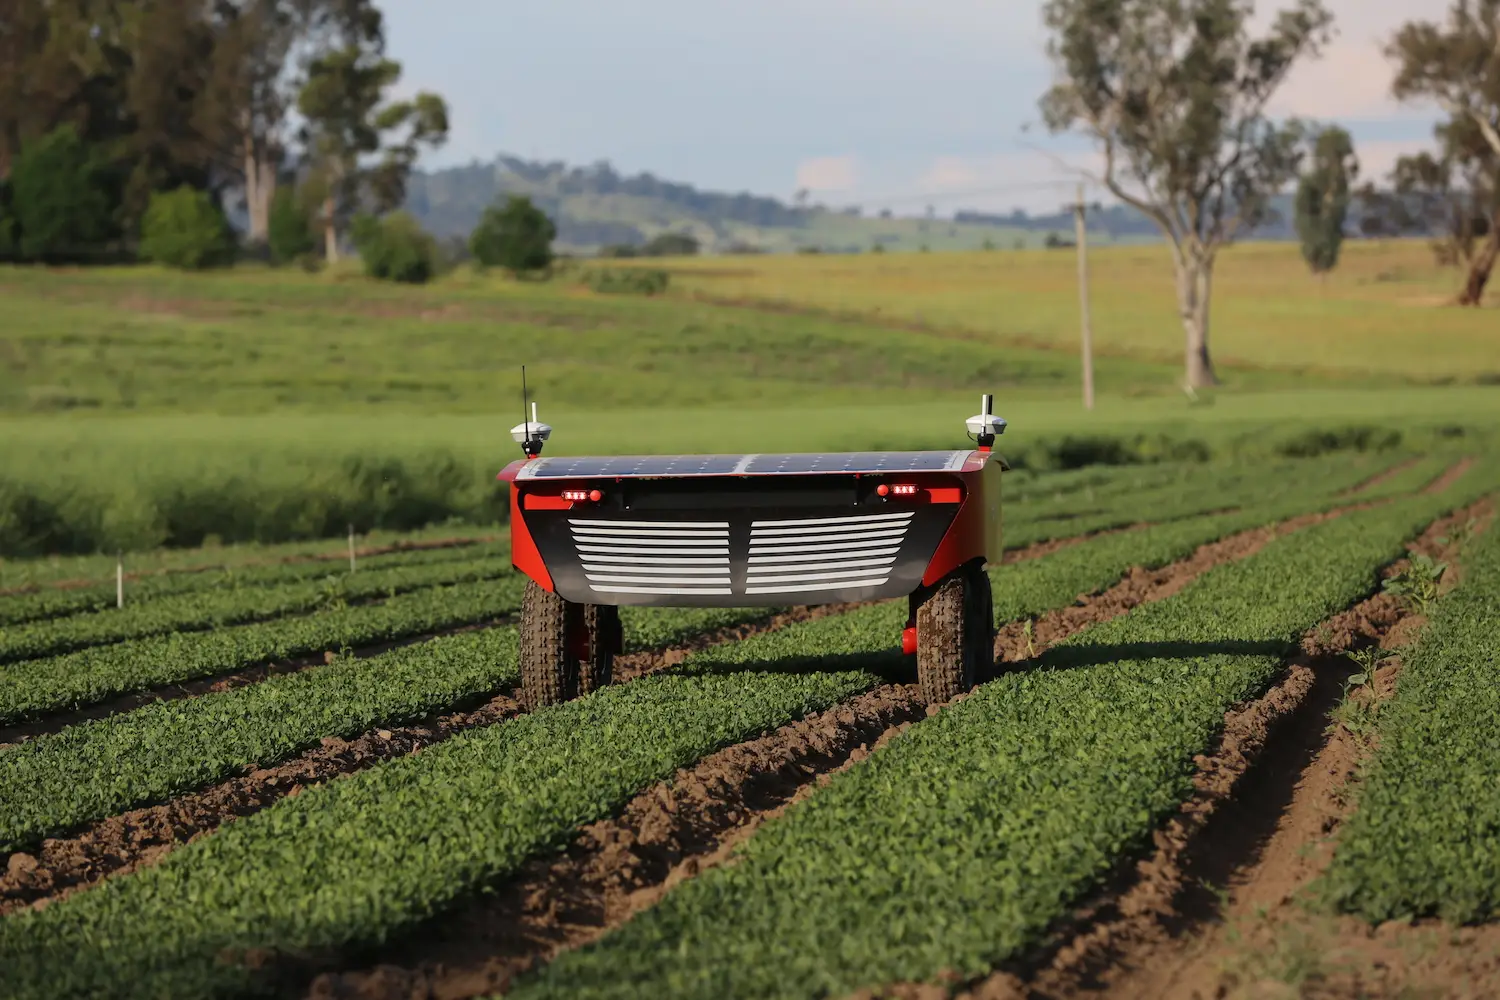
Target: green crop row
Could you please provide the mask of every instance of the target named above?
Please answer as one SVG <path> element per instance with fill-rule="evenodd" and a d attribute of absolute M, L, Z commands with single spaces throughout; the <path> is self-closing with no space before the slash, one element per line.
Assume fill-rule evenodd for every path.
<path fill-rule="evenodd" d="M 222 592 L 240 588 L 273 586 L 346 575 L 348 563 L 341 560 L 314 560 L 242 566 L 227 565 L 192 571 L 158 572 L 124 581 L 125 607 L 174 595 L 205 592 Z M 68 589 L 51 587 L 0 597 L 0 627 L 116 608 L 116 581 L 109 581 Z M 477 542 L 450 547 L 392 552 L 357 559 L 357 572 L 422 566 L 488 557 L 502 558 L 508 555 L 508 545 L 497 542 Z"/>
<path fill-rule="evenodd" d="M 513 574 L 510 557 L 487 557 L 414 566 L 401 565 L 265 587 L 204 591 L 171 596 L 126 607 L 31 623 L 0 630 L 0 664 L 176 632 L 191 632 L 294 616 L 434 587 L 491 580 Z"/>
<path fill-rule="evenodd" d="M 409 759 L 334 784 L 349 791 L 311 790 L 298 797 L 298 818 L 286 818 L 287 801 L 178 852 L 162 866 L 171 874 L 131 876 L 50 908 L 42 922 L 15 929 L 0 923 L 0 952 L 30 955 L 29 975 L 66 993 L 55 976 L 72 976 L 80 993 L 96 982 L 146 975 L 141 992 L 204 989 L 247 982 L 245 971 L 216 966 L 206 958 L 222 947 L 308 947 L 383 939 L 476 884 L 505 874 L 527 855 L 562 843 L 576 824 L 607 815 L 622 799 L 699 755 L 878 682 L 871 669 L 892 673 L 909 668 L 893 647 L 906 609 L 898 601 L 794 626 L 694 655 L 680 673 L 649 678 L 491 729 L 471 732 Z M 1004 569 L 995 578 L 1001 616 L 1039 611 L 1038 599 L 1064 604 L 1100 583 L 1100 562 L 1115 566 L 1163 563 L 1235 524 L 1222 517 L 1097 538 L 1043 560 Z M 448 754 L 483 754 L 483 787 L 455 793 L 465 804 L 455 815 L 448 806 L 410 805 L 396 787 L 448 789 L 451 777 L 474 769 L 450 764 Z M 123 931 L 132 943 L 108 956 L 92 952 L 62 973 L 55 966 L 68 949 L 34 948 L 32 941 L 113 939 Z M 335 849 L 333 869 L 321 864 L 323 831 L 361 830 L 359 843 Z M 239 888 L 212 889 L 230 870 L 267 888 L 233 903 Z M 208 899 L 210 934 L 194 937 L 191 899 Z M 720 728 L 683 734 L 680 720 L 717 712 Z M 382 817 L 374 840 L 366 842 L 364 813 L 378 800 Z M 455 844 L 453 857 L 401 847 L 435 842 Z M 291 827 L 300 830 L 296 849 L 272 846 Z M 519 829 L 492 825 L 500 812 L 525 819 Z M 54 769 L 74 773 L 95 754 L 85 753 Z M 210 846 L 231 833 L 239 839 L 222 855 Z M 562 808 L 581 795 L 587 807 Z M 661 757 L 662 742 L 670 742 L 671 759 Z M 572 770 L 554 765 L 558 758 L 572 761 Z M 1059 570 L 1038 572 L 1055 559 Z M 649 631 L 631 622 L 631 635 Z"/>
<path fill-rule="evenodd" d="M 1038 541 L 1092 532 L 1137 523 L 1159 523 L 1231 508 L 1261 509 L 1293 503 L 1305 505 L 1321 498 L 1333 502 L 1341 492 L 1370 477 L 1373 466 L 1346 458 L 1332 461 L 1286 461 L 1205 471 L 1165 485 L 1091 503 L 1076 499 L 1069 503 L 1023 505 L 1019 511 L 1006 506 L 1005 546 L 1015 548 Z"/>
<path fill-rule="evenodd" d="M 1024 949 L 1125 854 L 1149 842 L 1151 830 L 1191 789 L 1194 756 L 1208 747 L 1230 706 L 1265 689 L 1300 632 L 1372 590 L 1379 567 L 1401 553 L 1401 542 L 1438 514 L 1441 504 L 1425 498 L 1332 520 L 1276 542 L 1249 559 L 1215 568 L 1180 595 L 1094 627 L 1047 653 L 1039 669 L 1008 674 L 911 729 L 746 842 L 736 861 L 679 886 L 654 907 L 594 945 L 564 955 L 514 997 L 791 997 L 842 995 L 865 986 L 930 979 L 946 971 L 977 976 Z"/>
<path fill-rule="evenodd" d="M 1381 711 L 1378 751 L 1358 794 L 1356 810 L 1344 828 L 1326 880 L 1329 897 L 1339 906 L 1375 922 L 1412 916 L 1438 915 L 1458 924 L 1500 915 L 1500 794 L 1496 783 L 1500 770 L 1500 531 L 1493 527 L 1463 554 L 1463 577 L 1460 587 L 1439 601 L 1415 648 L 1405 656 L 1395 699 Z"/>
<path fill-rule="evenodd" d="M 273 764 L 316 744 L 323 737 L 350 737 L 380 724 L 398 724 L 499 691 L 517 682 L 515 629 L 504 627 L 435 639 L 361 660 L 347 659 L 239 688 L 190 699 L 156 702 L 130 712 L 70 727 L 0 751 L 0 853 L 25 847 L 69 828 L 218 781 L 241 769 Z M 666 646 L 709 628 L 761 620 L 776 609 L 684 609 L 627 607 L 621 610 L 629 651 Z"/>
<path fill-rule="evenodd" d="M 269 988 L 256 970 L 231 959 L 242 948 L 317 949 L 384 940 L 479 884 L 514 870 L 530 856 L 564 846 L 579 825 L 607 816 L 636 792 L 712 751 L 828 706 L 876 682 L 868 672 L 799 672 L 770 666 L 798 649 L 793 631 L 847 628 L 851 615 L 809 623 L 732 646 L 760 651 L 759 669 L 686 671 L 644 678 L 490 727 L 474 729 L 415 754 L 303 792 L 175 851 L 159 864 L 34 911 L 0 919 L 0 966 L 8 998 L 94 996 L 200 996 L 257 992 Z M 886 647 L 895 622 L 889 604 L 855 613 L 891 619 L 877 632 Z"/>
<path fill-rule="evenodd" d="M 564 843 L 577 825 L 607 815 L 628 795 L 702 754 L 876 683 L 872 669 L 901 670 L 903 662 L 891 647 L 905 609 L 890 603 L 811 622 L 698 654 L 678 673 L 648 678 L 494 727 L 476 730 L 418 754 L 305 793 L 175 852 L 161 866 L 110 882 L 36 913 L 0 920 L 0 963 L 9 963 L 16 996 L 84 995 L 125 984 L 137 995 L 236 991 L 255 982 L 256 973 L 217 959 L 222 949 L 261 947 L 293 950 L 379 942 L 481 883 L 502 876 L 527 856 Z M 1116 545 L 1133 536 L 1110 536 L 1082 545 Z"/>
<path fill-rule="evenodd" d="M 1395 472 L 1390 478 L 1360 491 L 1350 499 L 1357 501 L 1363 501 L 1403 495 L 1418 491 L 1434 482 L 1460 459 L 1456 454 L 1438 453 L 1421 456 L 1410 466 Z"/>
<path fill-rule="evenodd" d="M 72 727 L 31 741 L 6 760 L 8 775 L 0 774 L 0 798 L 11 818 L 0 817 L 0 842 L 21 843 L 222 777 L 226 767 L 269 763 L 296 752 L 321 736 L 347 735 L 368 729 L 371 718 L 393 721 L 412 717 L 411 705 L 451 704 L 457 694 L 438 694 L 436 702 L 412 701 L 407 691 L 425 675 L 421 663 L 426 650 L 471 649 L 467 638 L 454 636 L 361 661 L 316 669 L 219 694 L 146 706 L 136 711 Z M 1156 567 L 1188 554 L 1197 546 L 1257 521 L 1254 515 L 1240 513 L 1184 521 L 1143 531 L 1099 537 L 1048 557 L 992 570 L 997 619 L 1002 624 L 1069 604 L 1079 594 L 1106 587 L 1133 565 Z M 780 609 L 666 609 L 622 608 L 629 649 L 664 647 L 690 634 L 769 617 Z M 441 684 L 437 690 L 470 696 L 492 690 L 494 685 L 453 689 Z M 889 630 L 895 636 L 900 624 L 893 618 Z M 320 693 L 287 696 L 290 690 Z M 317 700 L 315 709 L 298 703 Z"/>
<path fill-rule="evenodd" d="M 200 632 L 157 636 L 88 649 L 56 657 L 11 663 L 0 669 L 0 721 L 11 721 L 57 710 L 85 706 L 123 694 L 245 668 L 256 664 L 353 646 L 398 639 L 455 626 L 495 619 L 519 610 L 525 577 L 512 573 L 497 580 L 426 589 L 396 596 L 382 603 L 324 611 L 306 616 Z"/>

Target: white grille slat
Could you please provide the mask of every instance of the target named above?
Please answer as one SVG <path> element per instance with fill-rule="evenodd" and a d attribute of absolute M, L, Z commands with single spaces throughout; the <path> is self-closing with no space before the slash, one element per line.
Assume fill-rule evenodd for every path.
<path fill-rule="evenodd" d="M 728 587 L 713 589 L 692 589 L 669 587 L 651 587 L 607 584 L 603 585 L 591 585 L 590 589 L 596 592 L 605 593 L 655 594 L 681 596 L 705 595 L 710 596 L 729 596 L 734 592 Z"/>
<path fill-rule="evenodd" d="M 605 554 L 600 552 L 589 552 L 581 557 L 586 560 L 597 563 L 624 563 L 634 565 L 650 565 L 654 564 L 676 566 L 724 566 L 728 557 L 714 557 L 696 558 L 701 554 L 695 550 L 692 556 L 654 556 Z M 604 552 L 612 553 L 618 550 L 609 549 Z"/>
<path fill-rule="evenodd" d="M 710 528 L 719 528 L 729 532 L 729 522 L 725 520 L 593 520 L 586 517 L 568 517 L 568 523 L 576 528 L 655 528 L 659 529 L 674 528 L 691 528 L 705 531 Z"/>
<path fill-rule="evenodd" d="M 728 546 L 723 546 L 717 549 L 699 548 L 678 549 L 621 545 L 615 546 L 588 545 L 578 544 L 577 548 L 580 553 L 618 553 L 660 556 L 669 555 L 703 556 L 714 555 L 722 556 L 727 560 L 729 553 Z"/>
<path fill-rule="evenodd" d="M 790 583 L 806 581 L 829 580 L 850 577 L 867 577 L 874 573 L 884 572 L 881 568 L 857 567 L 855 568 L 837 569 L 820 572 L 811 572 L 792 575 L 755 575 L 749 578 L 747 583 L 752 585 Z"/>
<path fill-rule="evenodd" d="M 727 576 L 728 570 L 728 562 L 722 562 L 714 566 L 652 565 L 643 565 L 630 563 L 622 564 L 597 564 L 586 562 L 582 565 L 586 573 L 617 573 L 624 572 L 658 574 L 714 575 Z"/>
<path fill-rule="evenodd" d="M 730 580 L 728 575 L 705 580 L 688 577 L 667 577 L 612 575 L 598 575 L 586 574 L 587 579 L 592 582 L 621 584 L 647 584 L 658 585 L 667 584 L 700 586 L 729 585 Z"/>
<path fill-rule="evenodd" d="M 879 578 L 851 580 L 829 583 L 821 583 L 769 586 L 748 586 L 744 592 L 748 594 L 765 594 L 852 589 L 883 585 L 889 577 Z"/>
<path fill-rule="evenodd" d="M 803 527 L 793 527 L 769 529 L 753 528 L 752 539 L 787 539 L 794 540 L 800 536 L 817 535 L 837 535 L 842 534 L 873 535 L 879 533 L 904 533 L 908 526 L 907 522 L 883 522 L 885 523 L 864 526 L 847 524 Z"/>
<path fill-rule="evenodd" d="M 765 546 L 753 549 L 750 554 L 752 561 L 759 555 L 790 553 L 801 553 L 828 550 L 838 551 L 860 549 L 876 549 L 889 546 L 894 542 L 900 542 L 899 538 L 879 540 L 847 542 L 830 542 L 805 545 Z"/>
<path fill-rule="evenodd" d="M 799 550 L 796 554 L 757 555 L 751 565 L 772 568 L 779 564 L 790 563 L 848 560 L 863 560 L 872 564 L 893 562 L 895 558 L 876 558 L 880 557 L 893 557 L 899 553 L 899 546 L 876 549 L 864 549 L 848 552 L 837 551 L 829 552 L 808 552 Z"/>
<path fill-rule="evenodd" d="M 908 520 L 914 516 L 914 511 L 897 513 L 819 518 L 804 518 L 785 520 L 775 520 L 753 521 L 752 530 L 787 527 L 852 524 L 872 524 L 900 520 Z"/>

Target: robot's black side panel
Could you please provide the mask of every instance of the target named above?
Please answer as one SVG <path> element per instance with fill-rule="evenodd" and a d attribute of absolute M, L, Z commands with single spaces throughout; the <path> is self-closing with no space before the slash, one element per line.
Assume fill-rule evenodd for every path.
<path fill-rule="evenodd" d="M 705 480 L 642 479 L 616 484 L 603 504 L 576 505 L 571 510 L 526 510 L 524 518 L 558 593 L 570 601 L 596 604 L 745 607 L 835 603 L 904 596 L 915 590 L 960 505 L 956 503 L 914 503 L 880 497 L 854 477 L 822 475 Z"/>

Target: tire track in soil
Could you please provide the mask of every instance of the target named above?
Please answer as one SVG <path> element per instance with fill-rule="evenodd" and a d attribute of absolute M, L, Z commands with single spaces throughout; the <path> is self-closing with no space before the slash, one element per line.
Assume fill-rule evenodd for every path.
<path fill-rule="evenodd" d="M 1488 976 L 1489 989 L 1465 996 L 1500 996 L 1500 927 L 1449 929 L 1430 921 L 1424 925 L 1371 927 L 1354 918 L 1319 916 L 1301 906 L 1301 894 L 1329 863 L 1338 826 L 1350 810 L 1350 792 L 1371 746 L 1334 721 L 1345 681 L 1359 669 L 1343 653 L 1376 646 L 1395 651 L 1412 640 L 1425 620 L 1388 593 L 1379 592 L 1307 632 L 1282 677 L 1265 695 L 1229 712 L 1216 750 L 1198 758 L 1193 793 L 1172 820 L 1154 834 L 1154 853 L 1130 869 L 1121 866 L 1108 886 L 1059 927 L 1052 942 L 1025 962 L 1003 969 L 956 995 L 967 1000 L 1000 1000 L 1110 996 L 1129 1000 L 1287 995 L 1339 998 L 1408 996 L 1415 986 L 1469 987 Z M 1486 498 L 1429 526 L 1407 549 L 1454 563 L 1453 544 L 1438 541 L 1473 516 L 1484 528 L 1494 517 L 1495 502 Z M 1395 658 L 1379 669 L 1371 686 L 1380 700 L 1392 694 L 1400 667 Z M 1410 564 L 1402 558 L 1381 574 L 1388 579 Z M 1445 591 L 1455 583 L 1456 572 L 1443 580 Z"/>
<path fill-rule="evenodd" d="M 223 824 L 261 810 L 316 784 L 367 769 L 379 762 L 415 753 L 466 730 L 502 722 L 526 711 L 510 688 L 478 704 L 402 725 L 374 729 L 349 739 L 325 736 L 318 746 L 295 757 L 174 798 L 165 803 L 136 809 L 93 823 L 70 835 L 46 839 L 35 853 L 19 852 L 0 858 L 0 916 L 30 906 L 40 907 L 109 878 L 154 864 L 176 848 L 211 833 Z M 858 603 L 793 608 L 757 623 L 730 626 L 697 635 L 674 647 L 623 654 L 616 662 L 616 682 L 626 682 L 682 662 L 691 652 L 854 609 Z"/>
<path fill-rule="evenodd" d="M 756 829 L 939 708 L 924 705 L 915 684 L 885 684 L 763 736 L 718 751 L 631 799 L 618 816 L 586 826 L 562 855 L 535 859 L 489 893 L 476 896 L 371 955 L 349 952 L 341 965 L 339 956 L 310 960 L 308 997 L 317 1000 L 450 1000 L 504 992 L 515 976 L 604 935 L 656 901 L 673 886 L 707 868 L 732 860 L 733 849 Z M 1034 622 L 1029 645 L 1021 623 L 1010 624 L 996 635 L 997 658 L 1016 667 L 1090 624 L 1118 617 L 1136 606 L 1172 596 L 1212 567 L 1249 557 L 1277 537 L 1352 510 L 1375 506 L 1375 501 L 1302 516 L 1236 534 L 1199 547 L 1189 557 L 1156 570 L 1134 569 L 1112 587 L 1042 616 Z"/>

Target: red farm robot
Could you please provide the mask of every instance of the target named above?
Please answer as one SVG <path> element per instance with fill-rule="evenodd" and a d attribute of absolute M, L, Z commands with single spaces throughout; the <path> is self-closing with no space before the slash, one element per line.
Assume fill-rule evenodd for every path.
<path fill-rule="evenodd" d="M 496 478 L 510 484 L 512 561 L 528 579 L 522 612 L 520 649 L 523 698 L 533 707 L 565 700 L 609 684 L 614 656 L 622 649 L 620 605 L 745 607 L 807 605 L 909 598 L 910 615 L 900 638 L 905 654 L 915 654 L 920 687 L 929 702 L 943 702 L 966 689 L 993 663 L 993 611 L 985 565 L 998 563 L 1001 552 L 1001 459 L 991 448 L 1007 421 L 991 414 L 992 396 L 983 396 L 981 412 L 965 422 L 978 447 L 951 451 L 540 458 L 552 428 L 537 422 L 534 403 L 528 420 L 511 430 L 527 457 L 509 464 Z"/>

